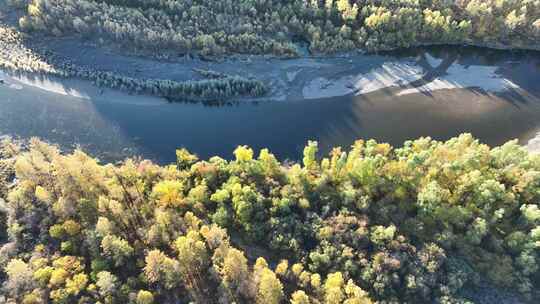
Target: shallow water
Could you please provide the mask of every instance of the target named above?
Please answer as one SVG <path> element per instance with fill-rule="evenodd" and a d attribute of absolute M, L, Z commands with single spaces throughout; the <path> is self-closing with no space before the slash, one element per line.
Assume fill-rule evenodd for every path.
<path fill-rule="evenodd" d="M 50 92 L 22 83 L 0 84 L 0 133 L 26 138 L 37 136 L 67 148 L 77 145 L 104 160 L 111 161 L 137 154 L 163 163 L 174 161 L 174 148 L 185 147 L 205 159 L 215 154 L 230 159 L 236 145 L 245 144 L 255 149 L 268 148 L 282 159 L 300 159 L 303 147 L 308 140 L 318 140 L 323 151 L 327 151 L 334 146 L 348 146 L 357 138 L 373 138 L 398 146 L 408 139 L 426 136 L 444 140 L 464 132 L 470 132 L 487 144 L 497 145 L 516 138 L 525 143 L 540 131 L 540 55 L 532 53 L 515 53 L 480 50 L 468 51 L 456 50 L 452 52 L 430 49 L 429 61 L 436 57 L 441 59 L 430 63 L 445 86 L 428 85 L 432 79 L 427 79 L 413 88 L 395 87 L 385 88 L 358 96 L 352 95 L 320 99 L 246 103 L 223 106 L 169 103 L 154 98 L 136 97 L 126 99 L 124 94 L 115 93 L 100 95 L 99 90 L 88 86 L 74 90 L 68 82 L 63 82 L 66 90 L 84 98 Z M 493 90 L 493 82 L 485 89 L 471 86 L 471 75 L 464 75 L 464 85 L 460 85 L 460 77 L 449 73 L 459 67 L 466 74 L 485 70 L 493 74 L 477 76 L 488 81 L 494 77 L 502 77 L 515 85 L 508 90 Z M 394 54 L 396 60 L 426 60 L 422 50 Z M 472 69 L 471 66 L 490 67 Z M 440 67 L 447 62 L 449 67 Z"/>

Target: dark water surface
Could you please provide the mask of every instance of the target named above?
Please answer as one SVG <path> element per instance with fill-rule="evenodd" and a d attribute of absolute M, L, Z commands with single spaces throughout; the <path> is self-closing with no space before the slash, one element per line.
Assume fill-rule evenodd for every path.
<path fill-rule="evenodd" d="M 89 100 L 47 92 L 24 84 L 20 90 L 0 84 L 0 133 L 25 138 L 37 136 L 67 148 L 79 145 L 92 154 L 108 161 L 121 159 L 136 153 L 163 163 L 173 161 L 176 147 L 184 147 L 204 158 L 217 155 L 230 159 L 236 145 L 245 144 L 255 149 L 268 148 L 282 159 L 300 159 L 303 147 L 308 140 L 317 140 L 324 152 L 335 146 L 348 146 L 357 138 L 374 138 L 399 147 L 405 140 L 425 136 L 443 140 L 468 131 L 489 145 L 498 145 L 516 137 L 524 144 L 540 130 L 540 54 L 484 51 L 467 52 L 458 50 L 453 53 L 444 52 L 443 57 L 463 65 L 489 65 L 498 67 L 496 72 L 519 86 L 517 90 L 495 93 L 476 88 L 450 89 L 396 96 L 400 89 L 389 88 L 359 96 L 336 97 L 317 100 L 283 101 L 238 104 L 225 106 L 207 106 L 199 104 L 177 104 L 162 102 L 135 103 L 93 98 Z M 416 56 L 406 52 L 403 56 Z"/>

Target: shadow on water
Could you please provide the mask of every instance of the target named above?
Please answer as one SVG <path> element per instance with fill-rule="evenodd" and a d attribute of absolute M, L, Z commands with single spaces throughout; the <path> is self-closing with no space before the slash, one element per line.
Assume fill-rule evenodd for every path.
<path fill-rule="evenodd" d="M 303 148 L 308 140 L 318 140 L 323 153 L 335 146 L 350 146 L 354 140 L 372 138 L 398 146 L 406 140 L 424 136 L 444 140 L 467 131 L 491 145 L 497 145 L 514 138 L 526 140 L 525 135 L 540 129 L 540 89 L 537 84 L 540 79 L 539 58 L 537 54 L 504 52 L 504 56 L 497 52 L 493 56 L 489 50 L 485 58 L 475 49 L 470 53 L 461 50 L 451 53 L 430 49 L 430 53 L 439 60 L 434 65 L 421 49 L 412 55 L 403 52 L 400 56 L 414 59 L 424 70 L 423 78 L 407 87 L 419 90 L 413 94 L 399 95 L 400 87 L 387 88 L 359 96 L 350 96 L 292 102 L 231 103 L 222 106 L 182 103 L 170 103 L 154 98 L 135 96 L 126 98 L 125 94 L 110 92 L 104 97 L 101 90 L 90 85 L 81 89 L 80 82 L 67 80 L 54 90 L 72 94 L 78 93 L 82 98 L 78 98 L 47 92 L 25 85 L 22 90 L 7 89 L 0 85 L 0 133 L 17 135 L 23 137 L 38 136 L 67 147 L 79 144 L 86 150 L 106 161 L 117 160 L 129 155 L 140 154 L 163 163 L 174 161 L 174 148 L 185 147 L 204 158 L 217 155 L 230 159 L 236 145 L 246 144 L 257 150 L 268 148 L 281 159 L 300 160 Z M 456 63 L 463 66 L 487 64 L 496 66 L 496 73 L 512 81 L 519 89 L 497 93 L 474 87 L 448 90 L 420 90 L 434 79 L 446 74 Z M 35 76 L 31 81 L 47 81 Z"/>
<path fill-rule="evenodd" d="M 232 157 L 232 151 L 239 145 L 245 144 L 256 150 L 268 148 L 281 158 L 299 159 L 307 139 L 319 140 L 322 144 L 341 138 L 336 136 L 339 131 L 358 135 L 360 123 L 352 114 L 349 109 L 352 102 L 348 101 L 338 102 L 334 100 L 325 100 L 312 105 L 307 102 L 281 103 L 268 103 L 237 105 L 222 107 L 206 107 L 202 105 L 187 105 L 168 104 L 157 107 L 132 106 L 126 107 L 122 104 L 96 103 L 95 108 L 108 120 L 115 121 L 128 133 L 130 138 L 140 139 L 146 153 L 160 157 L 174 157 L 174 148 L 185 147 L 205 158 L 215 155 L 219 155 L 228 158 Z M 338 144 L 348 144 L 345 140 Z"/>

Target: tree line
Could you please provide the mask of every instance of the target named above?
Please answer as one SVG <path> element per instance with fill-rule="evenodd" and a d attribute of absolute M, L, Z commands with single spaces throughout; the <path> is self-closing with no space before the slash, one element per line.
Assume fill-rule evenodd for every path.
<path fill-rule="evenodd" d="M 247 1 L 175 0 L 128 1 L 124 0 L 10 0 L 20 7 L 26 7 L 27 14 L 20 19 L 21 28 L 30 31 L 42 31 L 59 36 L 69 34 L 79 34 L 84 36 L 105 38 L 124 46 L 147 50 L 153 53 L 163 52 L 182 53 L 196 52 L 206 55 L 221 55 L 233 53 L 266 54 L 288 57 L 298 56 L 300 52 L 298 45 L 307 42 L 312 53 L 330 53 L 355 50 L 376 51 L 427 44 L 450 43 L 469 43 L 496 47 L 537 48 L 540 37 L 540 0 L 395 0 L 251 0 Z"/>
<path fill-rule="evenodd" d="M 300 163 L 282 163 L 265 148 L 257 155 L 247 146 L 238 146 L 231 161 L 216 156 L 204 161 L 184 149 L 176 150 L 177 162 L 163 167 L 137 157 L 115 165 L 103 164 L 79 150 L 69 153 L 35 139 L 25 146 L 5 139 L 0 146 L 0 225 L 3 244 L 0 249 L 1 302 L 10 303 L 234 303 L 336 303 L 361 304 L 376 303 L 471 303 L 461 295 L 463 290 L 487 282 L 500 288 L 512 289 L 531 301 L 538 299 L 540 246 L 540 155 L 529 154 L 514 141 L 492 149 L 466 134 L 445 142 L 424 138 L 407 142 L 400 149 L 371 140 L 355 142 L 347 152 L 337 147 L 326 156 L 319 156 L 317 142 L 308 142 Z"/>

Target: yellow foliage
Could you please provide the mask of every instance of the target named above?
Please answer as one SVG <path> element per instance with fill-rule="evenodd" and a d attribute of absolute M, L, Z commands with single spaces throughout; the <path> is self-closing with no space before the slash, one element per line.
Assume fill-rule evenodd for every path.
<path fill-rule="evenodd" d="M 257 296 L 256 303 L 261 304 L 279 304 L 283 296 L 283 287 L 280 281 L 276 276 L 274 272 L 267 268 L 264 268 L 259 275 L 258 293 Z"/>
<path fill-rule="evenodd" d="M 144 290 L 140 290 L 137 295 L 136 303 L 139 304 L 150 304 L 154 303 L 154 297 L 152 293 L 148 291 Z"/>
<path fill-rule="evenodd" d="M 51 287 L 55 287 L 60 285 L 64 283 L 69 276 L 69 272 L 62 268 L 58 268 L 54 270 L 53 270 L 50 278 L 49 283 Z"/>
<path fill-rule="evenodd" d="M 35 190 L 35 195 L 37 199 L 43 202 L 50 203 L 51 197 L 48 191 L 44 188 L 40 186 L 37 186 Z"/>
<path fill-rule="evenodd" d="M 74 276 L 73 277 L 66 280 L 66 292 L 73 295 L 77 295 L 82 291 L 84 290 L 88 282 L 88 278 L 86 274 L 81 273 Z"/>
<path fill-rule="evenodd" d="M 318 288 L 321 286 L 321 276 L 317 273 L 313 274 L 312 274 L 310 278 L 310 282 L 313 288 L 317 289 Z"/>
<path fill-rule="evenodd" d="M 293 293 L 291 297 L 291 304 L 309 304 L 310 302 L 309 298 L 304 291 L 300 290 L 298 290 Z"/>
<path fill-rule="evenodd" d="M 253 150 L 250 148 L 246 146 L 239 146 L 235 149 L 234 153 L 236 160 L 240 162 L 249 161 L 253 159 Z"/>
<path fill-rule="evenodd" d="M 183 195 L 182 190 L 183 192 L 183 184 L 178 181 L 168 180 L 159 182 L 159 183 L 155 185 L 153 189 L 153 193 L 161 206 L 168 207 L 179 207 L 184 204 Z"/>
<path fill-rule="evenodd" d="M 73 236 L 79 233 L 81 228 L 80 226 L 81 225 L 76 222 L 72 220 L 68 220 L 64 222 L 63 225 L 64 230 L 68 235 Z"/>
<path fill-rule="evenodd" d="M 284 276 L 287 274 L 288 268 L 288 262 L 287 260 L 283 260 L 276 266 L 275 273 L 279 275 Z"/>

